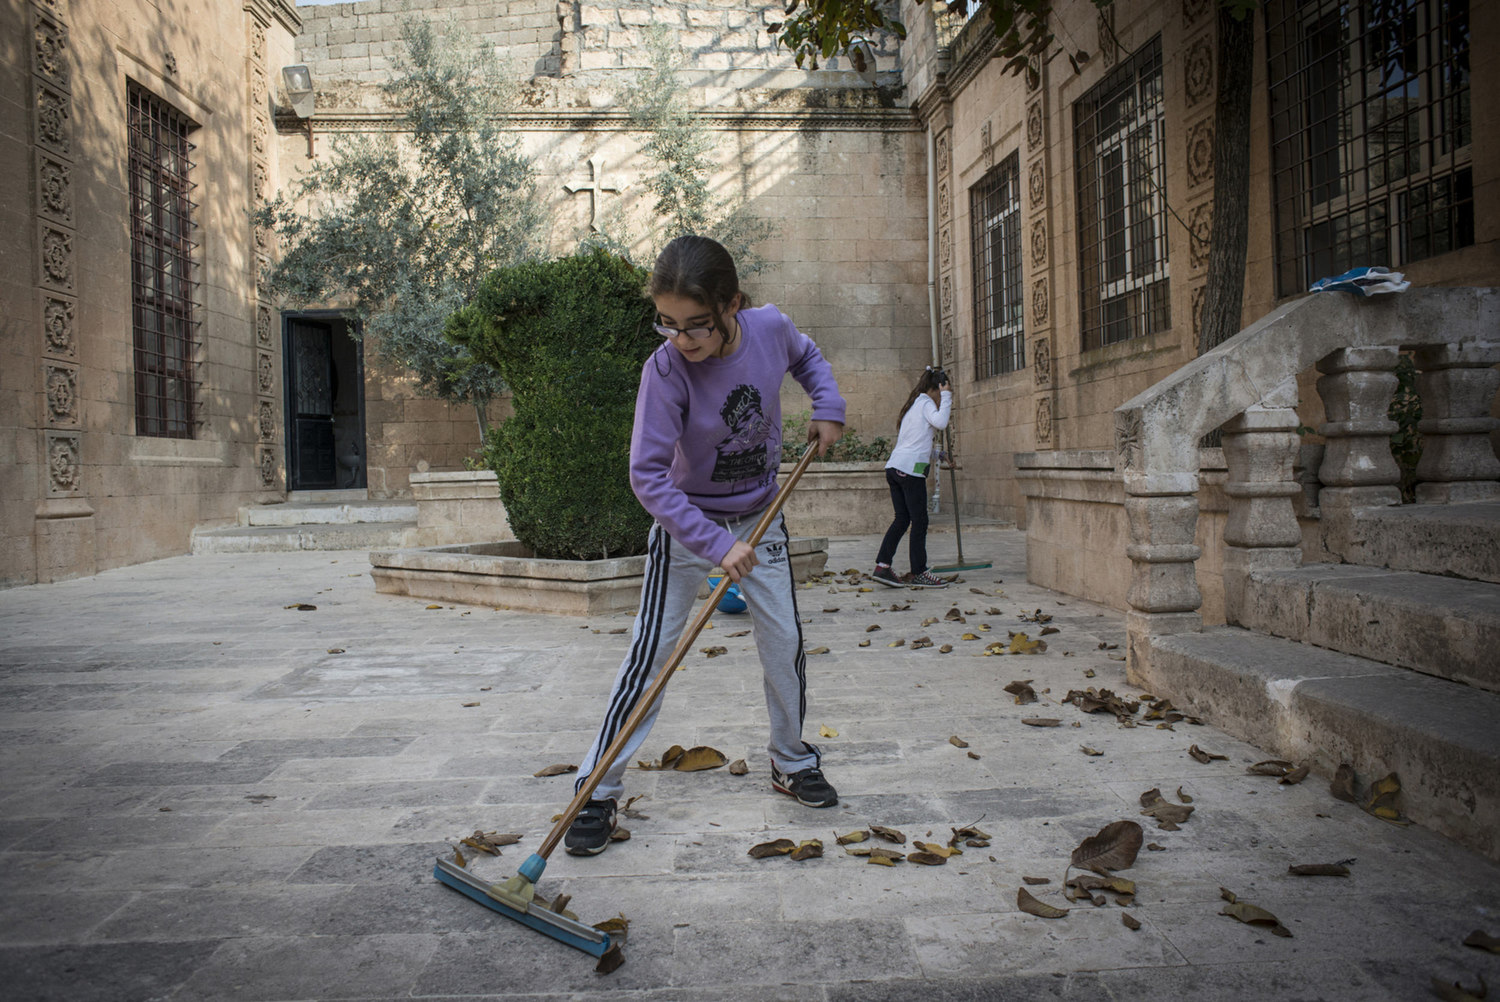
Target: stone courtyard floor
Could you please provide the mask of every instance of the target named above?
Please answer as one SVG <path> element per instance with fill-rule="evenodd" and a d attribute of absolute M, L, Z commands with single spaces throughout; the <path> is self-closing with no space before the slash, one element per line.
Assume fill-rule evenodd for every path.
<path fill-rule="evenodd" d="M 840 574 L 799 591 L 809 657 L 808 738 L 820 742 L 842 804 L 814 812 L 769 789 L 764 710 L 748 617 L 718 614 L 672 683 L 646 752 L 706 744 L 749 764 L 749 774 L 632 770 L 626 782 L 638 816 L 621 819 L 634 836 L 593 859 L 555 854 L 540 885 L 591 923 L 622 914 L 631 921 L 624 967 L 602 976 L 590 958 L 473 903 L 431 878 L 433 861 L 476 830 L 521 834 L 521 842 L 470 865 L 489 880 L 512 875 L 571 797 L 572 776 L 534 777 L 552 763 L 577 763 L 591 736 L 628 638 L 629 614 L 583 620 L 376 595 L 363 552 L 179 557 L 64 583 L 0 590 L 0 977 L 8 1000 L 634 999 L 649 1002 L 1109 999 L 1406 1000 L 1431 997 L 1431 980 L 1500 984 L 1500 957 L 1461 943 L 1475 929 L 1500 935 L 1500 867 L 1423 829 L 1395 827 L 1331 796 L 1326 778 L 1289 786 L 1245 770 L 1266 755 L 1208 725 L 1134 726 L 1060 702 L 1069 690 L 1097 686 L 1140 698 L 1124 681 L 1122 615 L 1024 583 L 1024 533 L 982 528 L 963 535 L 966 560 L 992 563 L 946 591 L 860 591 Z M 1140 821 L 1151 844 L 1122 875 L 1137 885 L 1132 905 L 1064 901 L 1061 882 L 1072 850 L 1106 823 Z M 833 838 L 877 824 L 946 846 L 953 828 L 976 826 L 991 838 L 940 865 L 875 866 L 844 852 Z M 1195 809 L 1177 831 L 1159 830 L 1139 802 L 1150 788 Z M 1275 914 L 1291 937 L 1224 916 L 1221 887 Z M 779 838 L 824 841 L 822 859 L 751 858 L 750 847 Z M 876 538 L 832 540 L 829 570 L 869 569 Z M 982 656 L 988 643 L 1054 626 L 1040 656 Z M 1021 886 L 1070 914 L 1047 920 L 1017 909 Z M 1296 877 L 1288 865 L 1348 861 L 1349 877 Z M 1040 701 L 1018 706 L 1004 685 L 1028 678 Z M 953 536 L 933 535 L 933 560 L 953 561 Z M 1023 718 L 1059 718 L 1058 727 L 1027 726 Z M 1227 758 L 1200 763 L 1192 745 Z"/>

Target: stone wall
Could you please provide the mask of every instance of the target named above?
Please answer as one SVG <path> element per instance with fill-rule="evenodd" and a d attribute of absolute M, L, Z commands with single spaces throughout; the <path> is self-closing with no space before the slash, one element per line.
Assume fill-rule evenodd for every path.
<path fill-rule="evenodd" d="M 275 398 L 277 365 L 274 349 L 256 344 L 255 236 L 249 222 L 249 207 L 274 166 L 275 151 L 268 148 L 269 94 L 266 66 L 288 63 L 297 14 L 278 0 L 255 0 L 228 10 L 202 0 L 99 2 L 95 0 L 30 0 L 0 8 L 6 46 L 0 104 L 0 165 L 10 182 L 0 200 L 4 231 L 0 308 L 6 318 L 0 369 L 0 459 L 7 471 L 0 497 L 0 584 L 49 581 L 184 552 L 195 524 L 232 518 L 237 507 L 276 487 L 276 465 L 265 479 L 261 452 L 276 440 L 277 428 L 262 422 L 257 400 Z M 192 370 L 196 407 L 191 438 L 162 438 L 136 434 L 126 92 L 133 81 L 190 120 L 195 234 L 193 314 L 197 343 Z"/>

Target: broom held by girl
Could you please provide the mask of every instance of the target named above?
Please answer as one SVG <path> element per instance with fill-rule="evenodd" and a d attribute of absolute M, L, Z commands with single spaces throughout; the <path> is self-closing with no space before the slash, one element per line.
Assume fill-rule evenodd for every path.
<path fill-rule="evenodd" d="M 656 331 L 666 340 L 644 364 L 631 439 L 630 475 L 633 491 L 655 522 L 650 532 L 641 601 L 629 648 L 616 676 L 605 717 L 578 773 L 578 790 L 597 767 L 608 771 L 566 835 L 565 848 L 574 855 L 592 855 L 607 847 L 626 770 L 650 729 L 660 705 L 652 708 L 614 762 L 598 761 L 670 654 L 684 628 L 702 581 L 717 564 L 738 585 L 751 614 L 770 721 L 769 754 L 773 788 L 814 807 L 834 806 L 838 795 L 821 775 L 819 749 L 801 738 L 806 709 L 806 664 L 784 519 L 778 516 L 755 548 L 745 541 L 776 492 L 781 443 L 780 386 L 788 373 L 807 391 L 813 406 L 808 439 L 821 455 L 842 436 L 846 408 L 829 365 L 814 343 L 772 304 L 752 309 L 739 284 L 733 259 L 719 243 L 697 235 L 674 239 L 658 257 L 648 288 L 657 310 Z"/>

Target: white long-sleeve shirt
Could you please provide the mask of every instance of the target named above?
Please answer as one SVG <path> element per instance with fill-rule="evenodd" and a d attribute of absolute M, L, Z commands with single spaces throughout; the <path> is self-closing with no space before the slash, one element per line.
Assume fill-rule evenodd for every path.
<path fill-rule="evenodd" d="M 943 388 L 940 392 L 941 404 L 935 404 L 927 393 L 920 394 L 903 417 L 898 431 L 897 442 L 885 466 L 907 474 L 925 477 L 932 450 L 932 432 L 946 428 L 951 414 L 952 392 Z"/>

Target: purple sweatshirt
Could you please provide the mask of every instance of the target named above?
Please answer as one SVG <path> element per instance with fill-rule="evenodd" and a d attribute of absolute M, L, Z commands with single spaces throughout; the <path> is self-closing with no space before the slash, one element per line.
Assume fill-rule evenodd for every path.
<path fill-rule="evenodd" d="M 812 397 L 812 420 L 845 421 L 845 406 L 829 365 L 814 343 L 772 304 L 737 313 L 742 336 L 739 348 L 728 357 L 689 362 L 666 342 L 645 362 L 637 398 L 630 456 L 630 484 L 643 507 L 677 540 L 698 556 L 718 563 L 736 541 L 734 534 L 711 519 L 745 515 L 767 506 L 774 495 L 781 447 L 780 387 L 788 372 Z"/>

